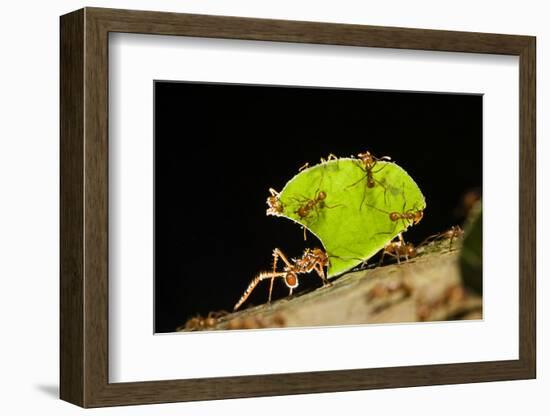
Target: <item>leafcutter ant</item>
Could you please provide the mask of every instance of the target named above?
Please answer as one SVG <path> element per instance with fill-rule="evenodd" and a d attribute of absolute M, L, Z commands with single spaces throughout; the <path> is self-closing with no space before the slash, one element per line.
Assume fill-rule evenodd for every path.
<path fill-rule="evenodd" d="M 423 216 L 423 210 L 411 209 L 405 211 L 406 201 L 403 206 L 402 212 L 392 211 L 394 212 L 389 212 L 381 209 L 369 204 L 365 204 L 369 207 L 388 215 L 389 219 L 393 222 L 396 223 L 401 220 L 406 228 L 411 225 L 416 225 L 422 220 Z"/>
<path fill-rule="evenodd" d="M 271 215 L 278 216 L 282 214 L 284 210 L 284 206 L 280 199 L 280 193 L 271 187 L 269 190 L 271 196 L 268 197 L 266 202 L 268 206 L 266 213 L 266 215 Z"/>
<path fill-rule="evenodd" d="M 301 198 L 303 199 L 299 200 L 300 206 L 293 212 L 296 214 L 302 219 L 308 219 L 313 211 L 316 215 L 316 219 L 320 214 L 319 210 L 326 208 L 330 209 L 342 206 L 342 204 L 333 205 L 331 206 L 326 203 L 327 194 L 323 191 L 317 191 L 313 199 Z M 306 240 L 306 230 L 304 226 L 304 240 Z"/>
<path fill-rule="evenodd" d="M 442 233 L 440 237 L 442 239 L 449 239 L 449 249 L 452 249 L 453 240 L 462 238 L 464 235 L 464 231 L 460 226 L 456 225 L 454 226 L 453 226 L 448 230 Z"/>
<path fill-rule="evenodd" d="M 299 286 L 298 274 L 306 274 L 315 271 L 322 281 L 324 286 L 331 285 L 327 279 L 323 268 L 329 266 L 329 260 L 327 254 L 322 250 L 318 248 L 306 249 L 301 258 L 288 260 L 280 249 L 276 248 L 272 252 L 273 258 L 273 268 L 271 272 L 261 272 L 252 280 L 242 296 L 233 308 L 237 310 L 248 298 L 257 285 L 263 280 L 270 279 L 270 284 L 268 302 L 271 302 L 272 291 L 275 278 L 282 278 L 284 282 L 289 289 L 289 296 L 292 295 L 294 289 Z M 284 266 L 282 271 L 277 271 L 278 259 L 283 260 Z"/>
<path fill-rule="evenodd" d="M 320 191 L 318 190 L 313 198 L 309 199 L 304 197 L 299 200 L 295 198 L 300 204 L 297 210 L 294 211 L 301 219 L 308 218 L 313 211 L 319 216 L 319 209 L 323 209 L 326 208 L 330 209 L 338 207 L 344 204 L 331 205 L 326 204 L 327 194 L 325 191 Z"/>
<path fill-rule="evenodd" d="M 177 329 L 183 329 L 189 331 L 198 331 L 202 330 L 211 329 L 215 327 L 218 322 L 219 318 L 227 314 L 227 311 L 221 311 L 217 312 L 211 312 L 205 317 L 198 315 L 188 320 L 183 327 Z"/>
<path fill-rule="evenodd" d="M 294 212 L 302 219 L 308 217 L 312 211 L 316 210 L 320 208 L 328 207 L 325 202 L 327 196 L 324 191 L 318 191 L 313 199 L 306 199 L 305 202 Z"/>
<path fill-rule="evenodd" d="M 383 249 L 381 257 L 379 261 L 379 267 L 383 262 L 385 255 L 389 255 L 393 257 L 397 260 L 397 263 L 401 263 L 400 259 L 403 258 L 408 261 L 411 258 L 415 257 L 417 253 L 415 248 L 412 243 L 406 243 L 403 238 L 402 233 L 398 234 L 398 241 L 391 241 L 386 244 Z"/>
<path fill-rule="evenodd" d="M 384 188 L 384 201 L 386 201 L 386 197 L 387 189 L 381 182 L 374 178 L 374 174 L 379 172 L 383 170 L 387 165 L 382 166 L 379 170 L 374 170 L 377 164 L 382 161 L 387 162 L 391 161 L 391 157 L 385 156 L 378 158 L 373 155 L 368 151 L 364 153 L 360 153 L 357 155 L 358 159 L 358 165 L 363 171 L 365 175 L 345 189 L 353 187 L 364 180 L 366 180 L 366 188 L 371 189 L 377 184 Z M 366 197 L 367 189 L 365 190 L 360 206 L 360 211 L 364 203 Z"/>
<path fill-rule="evenodd" d="M 449 250 L 451 250 L 453 242 L 454 241 L 463 237 L 464 233 L 463 229 L 460 226 L 456 225 L 441 233 L 436 234 L 426 238 L 422 244 L 423 245 L 435 240 L 449 240 Z"/>

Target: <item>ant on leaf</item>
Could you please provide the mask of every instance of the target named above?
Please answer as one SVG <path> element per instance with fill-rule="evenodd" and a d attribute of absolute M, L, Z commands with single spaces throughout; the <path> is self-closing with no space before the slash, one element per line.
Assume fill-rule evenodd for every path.
<path fill-rule="evenodd" d="M 313 198 L 309 199 L 304 197 L 300 199 L 293 198 L 300 204 L 298 208 L 293 212 L 301 219 L 306 221 L 311 218 L 312 213 L 315 213 L 315 219 L 317 220 L 321 214 L 319 210 L 326 208 L 331 209 L 336 208 L 344 204 L 329 205 L 326 203 L 327 195 L 326 191 L 320 191 L 318 190 Z M 306 240 L 306 228 L 304 227 L 304 240 Z"/>
<path fill-rule="evenodd" d="M 374 169 L 379 162 L 391 162 L 391 158 L 389 156 L 385 156 L 378 158 L 373 155 L 368 150 L 364 153 L 359 153 L 357 162 L 359 167 L 366 174 L 357 181 L 345 188 L 347 189 L 355 186 L 366 179 L 366 188 L 373 189 L 376 184 L 384 188 L 384 200 L 386 203 L 386 197 L 387 189 L 382 182 L 374 178 L 374 174 L 380 172 L 387 166 L 386 164 L 376 171 Z M 360 210 L 361 210 L 366 197 L 367 189 L 365 189 L 360 206 Z"/>
<path fill-rule="evenodd" d="M 284 210 L 284 206 L 280 199 L 280 193 L 272 188 L 268 188 L 271 195 L 267 198 L 266 202 L 268 206 L 266 213 L 267 216 L 271 215 L 278 216 L 282 214 Z"/>
<path fill-rule="evenodd" d="M 418 224 L 422 220 L 423 216 L 423 209 L 414 209 L 416 208 L 406 210 L 406 205 L 407 203 L 405 199 L 404 184 L 402 193 L 404 202 L 401 212 L 395 211 L 390 212 L 379 208 L 375 206 L 370 204 L 366 204 L 367 206 L 380 212 L 388 215 L 389 219 L 397 225 L 397 221 L 402 221 L 405 228 L 408 228 L 409 226 Z"/>

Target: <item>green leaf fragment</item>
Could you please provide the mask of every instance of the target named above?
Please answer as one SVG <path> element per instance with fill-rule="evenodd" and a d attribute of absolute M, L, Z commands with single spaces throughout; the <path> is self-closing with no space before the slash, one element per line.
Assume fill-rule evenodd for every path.
<path fill-rule="evenodd" d="M 389 213 L 401 213 L 425 210 L 425 199 L 418 186 L 405 170 L 393 162 L 378 161 L 372 171 L 375 186 L 368 187 L 367 175 L 360 161 L 351 157 L 323 162 L 300 172 L 287 183 L 279 195 L 283 210 L 276 215 L 295 221 L 317 236 L 322 243 L 330 261 L 328 272 L 329 278 L 339 275 L 368 260 L 388 243 L 412 224 L 412 220 L 400 219 L 393 222 Z"/>

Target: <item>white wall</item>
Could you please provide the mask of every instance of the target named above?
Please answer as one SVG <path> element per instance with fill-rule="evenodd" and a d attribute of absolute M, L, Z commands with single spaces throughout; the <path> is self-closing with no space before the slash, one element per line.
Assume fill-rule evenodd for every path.
<path fill-rule="evenodd" d="M 543 332 L 542 324 L 549 313 L 543 302 L 550 301 L 549 285 L 543 282 L 543 235 L 549 235 L 549 223 L 540 214 L 548 211 L 548 198 L 543 202 L 542 183 L 548 171 L 541 164 L 550 162 L 549 147 L 544 141 L 544 104 L 550 96 L 544 60 L 550 56 L 548 14 L 543 1 L 412 1 L 404 0 L 389 2 L 302 0 L 228 0 L 224 2 L 212 0 L 172 1 L 130 0 L 113 2 L 56 0 L 37 2 L 21 1 L 4 2 L 0 16 L 1 44 L 0 83 L 0 276 L 4 285 L 0 291 L 0 310 L 2 338 L 0 345 L 0 409 L 3 414 L 77 414 L 82 410 L 56 399 L 58 382 L 58 83 L 58 16 L 83 6 L 95 6 L 292 19 L 536 35 L 538 39 L 538 148 L 539 178 L 538 285 L 539 349 L 538 380 L 405 389 L 162 405 L 87 411 L 88 414 L 200 415 L 213 413 L 278 415 L 287 413 L 310 412 L 317 415 L 402 413 L 432 415 L 498 414 L 503 415 L 521 414 L 538 415 L 548 414 L 550 406 L 547 396 L 550 388 L 550 364 L 543 352 L 550 331 Z"/>

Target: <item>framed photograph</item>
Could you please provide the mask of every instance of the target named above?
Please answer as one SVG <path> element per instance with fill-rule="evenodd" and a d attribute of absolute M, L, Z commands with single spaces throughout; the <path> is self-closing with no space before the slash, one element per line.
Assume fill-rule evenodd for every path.
<path fill-rule="evenodd" d="M 61 383 L 60 398 L 83 407 L 92 407 L 536 378 L 535 287 L 535 108 L 535 37 L 92 8 L 61 16 Z"/>

